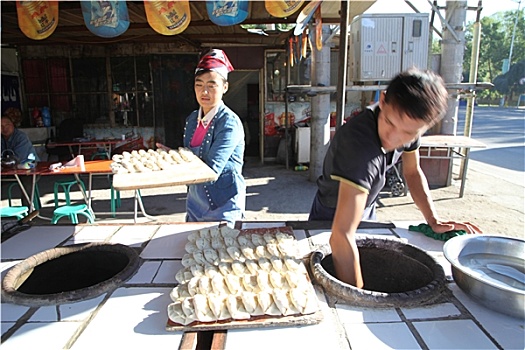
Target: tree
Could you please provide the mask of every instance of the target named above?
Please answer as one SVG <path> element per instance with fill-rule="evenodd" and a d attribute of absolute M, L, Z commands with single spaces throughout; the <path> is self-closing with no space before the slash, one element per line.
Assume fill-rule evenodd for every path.
<path fill-rule="evenodd" d="M 496 77 L 501 76 L 503 72 L 503 63 L 506 58 L 508 60 L 514 25 L 516 19 L 517 11 L 506 11 L 497 13 L 489 17 L 485 17 L 481 19 L 481 34 L 477 81 L 480 82 L 490 82 L 495 83 Z M 525 11 L 522 9 L 519 14 L 514 41 L 511 66 L 525 60 Z M 468 78 L 470 70 L 470 65 L 472 48 L 473 28 L 473 23 L 469 23 L 466 30 L 465 35 L 466 46 L 463 66 L 464 76 Z M 480 97 L 492 97 L 501 90 L 486 90 L 477 95 Z"/>

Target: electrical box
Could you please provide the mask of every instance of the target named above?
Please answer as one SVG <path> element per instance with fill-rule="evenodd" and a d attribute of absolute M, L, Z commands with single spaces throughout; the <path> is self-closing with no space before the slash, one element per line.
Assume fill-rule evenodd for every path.
<path fill-rule="evenodd" d="M 412 13 L 410 14 L 366 14 L 355 17 L 351 24 L 350 32 L 349 59 L 349 81 L 354 82 L 379 81 L 390 81 L 396 74 L 413 66 L 424 69 L 428 67 L 429 33 L 429 23 L 428 14 Z"/>

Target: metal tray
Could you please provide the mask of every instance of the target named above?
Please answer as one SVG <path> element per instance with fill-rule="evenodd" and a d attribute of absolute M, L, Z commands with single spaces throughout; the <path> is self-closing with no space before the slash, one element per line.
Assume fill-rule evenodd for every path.
<path fill-rule="evenodd" d="M 465 235 L 456 237 L 446 242 L 443 248 L 444 255 L 451 264 L 453 277 L 459 287 L 477 301 L 490 309 L 518 318 L 525 319 L 525 241 L 518 239 L 499 236 L 475 235 Z"/>

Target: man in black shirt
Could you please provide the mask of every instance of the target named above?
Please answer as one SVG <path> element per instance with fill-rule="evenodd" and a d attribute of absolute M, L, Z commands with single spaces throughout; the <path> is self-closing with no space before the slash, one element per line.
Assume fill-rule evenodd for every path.
<path fill-rule="evenodd" d="M 362 288 L 363 284 L 355 235 L 360 220 L 375 220 L 375 204 L 380 191 L 384 186 L 387 172 L 401 158 L 403 162 L 403 173 L 412 197 L 427 222 L 435 232 L 442 233 L 452 230 L 464 230 L 469 233 L 482 233 L 475 224 L 441 220 L 436 213 L 425 176 L 420 168 L 418 151 L 421 135 L 442 118 L 447 108 L 447 92 L 441 78 L 432 72 L 413 69 L 401 73 L 392 80 L 386 91 L 382 92 L 378 104 L 367 109 L 340 128 L 334 136 L 324 160 L 323 173 L 317 181 L 318 189 L 310 214 L 310 220 L 333 220 L 330 242 L 336 275 L 342 281 Z"/>

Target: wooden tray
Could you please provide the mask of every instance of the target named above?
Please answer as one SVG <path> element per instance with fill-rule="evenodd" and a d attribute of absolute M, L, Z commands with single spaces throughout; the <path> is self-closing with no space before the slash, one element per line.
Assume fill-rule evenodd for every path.
<path fill-rule="evenodd" d="M 202 183 L 215 180 L 219 177 L 211 168 L 198 158 L 196 158 L 190 162 L 174 165 L 173 169 L 147 172 L 118 174 L 114 174 L 113 179 L 113 187 L 117 190 L 131 190 L 153 188 Z"/>
<path fill-rule="evenodd" d="M 199 331 L 209 331 L 233 329 L 250 328 L 284 327 L 302 325 L 311 325 L 320 323 L 324 317 L 320 308 L 315 313 L 306 315 L 301 314 L 285 316 L 271 316 L 269 315 L 255 316 L 247 320 L 226 320 L 210 322 L 202 322 L 196 321 L 188 325 L 183 325 L 173 322 L 168 318 L 165 330 L 172 331 L 192 332 Z M 263 234 L 265 233 L 276 234 L 280 232 L 293 235 L 293 229 L 288 226 L 284 227 L 261 228 L 249 229 L 240 230 L 240 235 L 256 234 Z M 309 276 L 307 274 L 307 278 L 314 293 L 315 289 L 311 283 Z"/>

